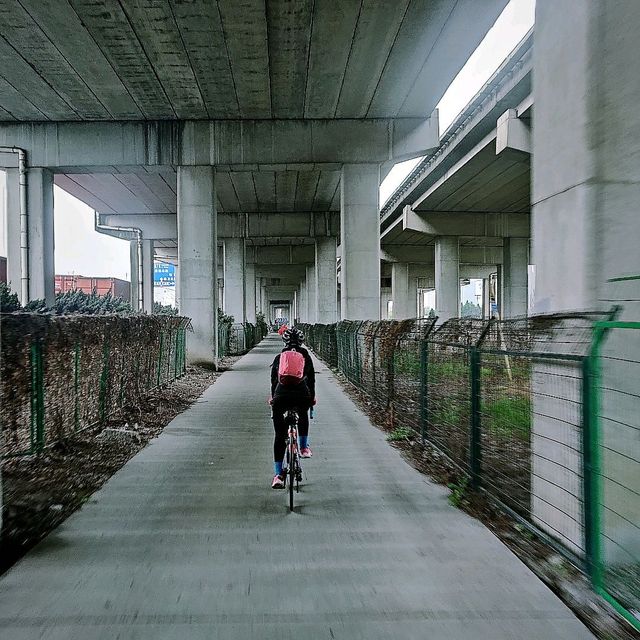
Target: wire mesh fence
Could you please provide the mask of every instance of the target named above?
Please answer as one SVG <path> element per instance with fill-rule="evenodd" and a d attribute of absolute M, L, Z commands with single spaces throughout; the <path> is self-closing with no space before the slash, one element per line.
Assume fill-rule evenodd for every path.
<path fill-rule="evenodd" d="M 1 344 L 0 349 L 0 417 L 2 428 L 2 457 L 41 452 L 44 447 L 92 425 L 102 423 L 119 408 L 138 399 L 147 391 L 183 375 L 185 368 L 185 341 L 188 319 L 174 316 L 72 316 L 62 317 L 22 313 L 0 315 Z"/>
<path fill-rule="evenodd" d="M 499 321 L 452 319 L 436 327 L 436 319 L 370 322 L 344 321 L 335 325 L 304 325 L 308 345 L 366 395 L 376 411 L 391 427 L 406 429 L 441 450 L 471 482 L 525 526 L 585 571 L 593 561 L 591 513 L 602 511 L 600 537 L 602 585 L 631 609 L 640 610 L 639 532 L 640 522 L 640 417 L 640 345 L 630 352 L 610 337 L 611 354 L 628 353 L 625 358 L 606 354 L 602 358 L 599 393 L 602 397 L 599 427 L 591 410 L 592 398 L 588 375 L 595 359 L 591 352 L 594 328 L 613 315 L 600 313 L 572 313 Z M 590 488 L 594 481 L 590 458 L 589 437 L 598 432 L 602 434 L 601 503 L 596 504 Z"/>
<path fill-rule="evenodd" d="M 594 582 L 601 593 L 640 631 L 640 322 L 599 322 L 596 328 L 591 365 L 592 428 L 589 433 L 588 449 L 593 476 L 591 486 L 591 507 L 588 514 L 591 522 L 592 572 Z"/>
<path fill-rule="evenodd" d="M 218 354 L 220 358 L 241 355 L 247 352 L 255 346 L 266 336 L 268 331 L 266 324 L 260 322 L 255 324 L 249 323 L 237 323 L 233 324 L 219 323 L 218 328 Z"/>

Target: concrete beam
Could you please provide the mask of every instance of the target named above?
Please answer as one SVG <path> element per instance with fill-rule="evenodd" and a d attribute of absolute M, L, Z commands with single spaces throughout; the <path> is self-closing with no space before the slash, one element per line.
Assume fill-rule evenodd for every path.
<path fill-rule="evenodd" d="M 265 238 L 336 237 L 339 233 L 339 212 L 295 213 L 261 213 L 249 214 L 217 213 L 218 238 Z M 177 239 L 177 219 L 175 214 L 141 214 L 99 214 L 99 222 L 108 226 L 141 228 L 145 237 L 151 239 Z"/>
<path fill-rule="evenodd" d="M 380 251 L 380 259 L 387 262 L 406 262 L 414 264 L 435 264 L 434 249 L 434 245 L 387 245 Z M 503 260 L 501 246 L 491 246 L 481 247 L 461 245 L 459 249 L 460 264 L 490 265 L 501 264 Z"/>
<path fill-rule="evenodd" d="M 253 259 L 256 264 L 267 265 L 280 265 L 313 264 L 315 261 L 315 245 L 298 245 L 296 246 L 259 246 L 253 247 L 249 254 L 249 260 Z"/>
<path fill-rule="evenodd" d="M 530 213 L 508 213 L 446 212 L 414 212 L 410 206 L 405 206 L 403 210 L 402 222 L 403 230 L 420 232 L 431 236 L 450 235 L 480 237 L 517 237 L 528 238 L 530 234 Z"/>
<path fill-rule="evenodd" d="M 114 167 L 173 165 L 185 166 L 302 163 L 377 163 L 420 156 L 438 147 L 438 117 L 389 119 L 239 120 L 122 122 L 9 123 L 0 125 L 0 145 L 16 146 L 27 149 L 29 166 L 57 169 L 77 167 L 109 166 Z"/>
<path fill-rule="evenodd" d="M 496 155 L 503 153 L 510 153 L 520 157 L 524 157 L 531 154 L 531 130 L 529 124 L 518 117 L 518 111 L 515 109 L 509 109 L 497 120 L 496 145 Z"/>

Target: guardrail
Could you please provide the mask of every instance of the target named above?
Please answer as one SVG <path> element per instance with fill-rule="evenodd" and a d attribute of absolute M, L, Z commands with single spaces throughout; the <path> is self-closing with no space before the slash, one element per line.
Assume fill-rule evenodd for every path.
<path fill-rule="evenodd" d="M 149 390 L 163 385 L 183 375 L 185 371 L 185 334 L 190 319 L 174 316 L 79 316 L 52 316 L 41 314 L 0 314 L 0 330 L 2 334 L 0 349 L 0 418 L 2 426 L 2 457 L 39 453 L 47 446 L 76 432 L 98 424 L 104 424 L 111 414 L 127 403 L 134 403 Z"/>
<path fill-rule="evenodd" d="M 494 503 L 593 578 L 594 584 L 636 627 L 639 621 L 630 611 L 640 611 L 640 331 L 634 341 L 624 340 L 640 323 L 613 323 L 613 313 L 581 313 L 539 316 L 501 321 L 454 319 L 437 326 L 436 319 L 370 322 L 344 321 L 335 325 L 299 325 L 316 354 L 360 389 L 391 428 L 405 430 L 440 450 L 457 468 L 472 488 L 486 493 Z"/>

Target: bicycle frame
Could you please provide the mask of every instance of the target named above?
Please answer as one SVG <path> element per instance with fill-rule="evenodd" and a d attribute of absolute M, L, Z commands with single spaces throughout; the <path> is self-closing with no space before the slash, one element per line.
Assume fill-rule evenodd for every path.
<path fill-rule="evenodd" d="M 285 413 L 284 417 L 288 427 L 287 446 L 283 463 L 283 471 L 289 483 L 289 492 L 290 510 L 293 511 L 293 504 L 294 482 L 295 480 L 295 490 L 299 493 L 299 486 L 302 479 L 302 467 L 300 459 L 298 440 L 298 422 L 299 418 L 298 413 L 294 410 L 290 409 Z"/>

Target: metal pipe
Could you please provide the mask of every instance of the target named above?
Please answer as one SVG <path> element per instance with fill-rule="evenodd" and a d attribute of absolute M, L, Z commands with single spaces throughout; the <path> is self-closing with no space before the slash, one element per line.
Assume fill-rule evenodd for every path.
<path fill-rule="evenodd" d="M 0 152 L 7 153 L 16 153 L 18 157 L 19 183 L 20 217 L 20 259 L 21 281 L 21 301 L 22 305 L 26 304 L 30 301 L 29 294 L 29 285 L 30 281 L 29 274 L 29 236 L 28 221 L 27 198 L 27 173 L 26 150 L 16 147 L 0 146 Z"/>
<path fill-rule="evenodd" d="M 111 231 L 135 234 L 137 246 L 137 292 L 138 310 L 143 312 L 143 237 L 142 230 L 138 228 L 133 227 L 111 226 L 100 223 L 100 214 L 94 210 L 95 222 L 94 227 L 97 232 L 107 232 Z"/>

